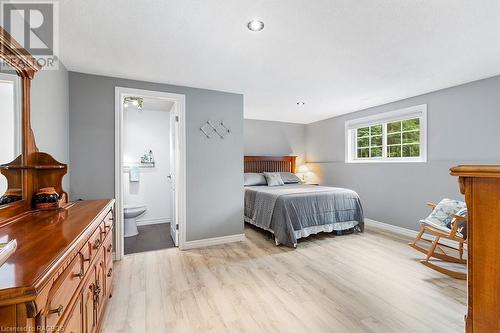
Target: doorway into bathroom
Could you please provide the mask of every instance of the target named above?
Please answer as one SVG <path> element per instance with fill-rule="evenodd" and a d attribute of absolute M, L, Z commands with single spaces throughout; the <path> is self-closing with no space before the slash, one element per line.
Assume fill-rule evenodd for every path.
<path fill-rule="evenodd" d="M 116 239 L 115 237 L 116 259 L 120 259 L 125 255 L 142 252 L 159 250 L 180 246 L 184 243 L 185 189 L 185 142 L 184 135 L 185 121 L 184 117 L 185 103 L 185 96 L 171 93 L 116 87 L 115 124 L 116 141 L 115 150 Z"/>

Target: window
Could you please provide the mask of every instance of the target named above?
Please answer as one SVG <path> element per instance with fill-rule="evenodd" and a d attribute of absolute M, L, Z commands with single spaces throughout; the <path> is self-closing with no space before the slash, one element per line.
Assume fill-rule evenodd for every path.
<path fill-rule="evenodd" d="M 346 162 L 350 163 L 375 162 L 426 162 L 426 117 L 427 105 L 420 105 L 415 107 L 384 113 L 369 117 L 347 121 L 346 124 Z"/>

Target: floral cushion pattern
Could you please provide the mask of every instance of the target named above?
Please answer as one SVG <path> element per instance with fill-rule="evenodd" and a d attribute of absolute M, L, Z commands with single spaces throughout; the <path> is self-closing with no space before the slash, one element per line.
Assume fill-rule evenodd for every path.
<path fill-rule="evenodd" d="M 466 216 L 467 212 L 467 208 L 465 202 L 445 198 L 439 202 L 431 213 L 425 220 L 437 225 L 450 229 L 452 220 L 454 215 L 460 213 L 460 216 Z"/>

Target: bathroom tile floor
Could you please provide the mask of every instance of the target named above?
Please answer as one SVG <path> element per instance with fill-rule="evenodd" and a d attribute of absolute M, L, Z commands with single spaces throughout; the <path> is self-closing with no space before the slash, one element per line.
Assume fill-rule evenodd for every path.
<path fill-rule="evenodd" d="M 170 235 L 170 223 L 164 223 L 160 224 L 138 226 L 139 235 L 125 238 L 124 247 L 124 251 L 126 255 L 128 254 L 144 252 L 174 247 L 174 243 Z"/>

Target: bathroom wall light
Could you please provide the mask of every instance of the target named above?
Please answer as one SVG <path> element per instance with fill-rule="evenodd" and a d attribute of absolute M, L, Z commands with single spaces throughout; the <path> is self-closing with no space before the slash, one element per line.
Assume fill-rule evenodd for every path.
<path fill-rule="evenodd" d="M 247 26 L 249 30 L 256 32 L 259 31 L 263 30 L 264 26 L 264 23 L 261 21 L 257 20 L 253 20 L 249 22 L 248 22 Z"/>
<path fill-rule="evenodd" d="M 302 106 L 305 105 L 305 102 L 303 101 L 299 101 L 296 103 L 298 106 Z"/>
<path fill-rule="evenodd" d="M 138 97 L 128 96 L 129 97 L 125 97 L 123 101 L 124 107 L 128 107 L 130 103 L 131 104 L 136 107 L 140 111 L 142 111 L 144 101 L 142 97 Z"/>

